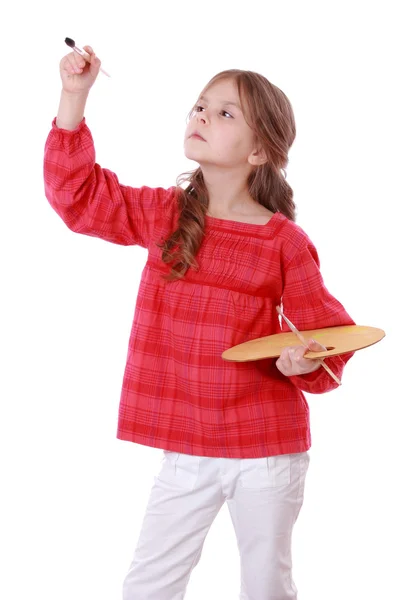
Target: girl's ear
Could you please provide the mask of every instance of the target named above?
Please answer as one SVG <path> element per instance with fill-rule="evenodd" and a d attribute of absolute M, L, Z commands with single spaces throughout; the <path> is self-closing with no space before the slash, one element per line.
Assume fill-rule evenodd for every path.
<path fill-rule="evenodd" d="M 248 162 L 253 165 L 258 166 L 267 162 L 268 158 L 263 148 L 260 148 L 256 149 L 250 154 L 248 158 Z"/>

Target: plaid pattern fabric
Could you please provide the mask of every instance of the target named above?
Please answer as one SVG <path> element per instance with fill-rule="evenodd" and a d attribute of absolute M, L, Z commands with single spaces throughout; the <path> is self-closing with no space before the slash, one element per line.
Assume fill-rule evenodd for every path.
<path fill-rule="evenodd" d="M 317 251 L 305 232 L 278 211 L 265 226 L 206 217 L 205 235 L 197 257 L 199 270 L 190 269 L 182 280 L 167 283 L 160 276 L 169 269 L 161 260 L 161 250 L 156 246 L 177 224 L 175 188 L 134 188 L 121 184 L 115 174 L 96 163 L 92 136 L 84 118 L 74 131 L 58 129 L 55 118 L 45 144 L 44 167 L 45 195 L 53 208 L 72 231 L 124 245 L 139 245 L 148 249 L 148 259 L 142 274 L 129 343 L 120 401 L 117 438 L 182 453 L 213 457 L 250 458 L 307 451 L 311 445 L 309 411 L 303 391 L 316 394 L 326 392 L 338 386 L 323 368 L 304 376 L 286 377 L 279 372 L 273 359 L 242 363 L 226 362 L 221 357 L 223 350 L 248 340 L 288 330 L 285 323 L 280 324 L 275 307 L 282 302 L 284 312 L 299 330 L 355 324 L 342 306 L 328 291 L 321 276 Z M 354 353 L 327 358 L 326 362 L 340 378 L 346 363 Z"/>

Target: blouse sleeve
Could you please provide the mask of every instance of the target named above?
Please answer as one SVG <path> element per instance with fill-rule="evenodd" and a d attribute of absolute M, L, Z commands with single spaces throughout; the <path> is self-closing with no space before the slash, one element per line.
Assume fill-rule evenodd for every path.
<path fill-rule="evenodd" d="M 340 302 L 330 294 L 325 285 L 320 270 L 320 261 L 315 247 L 307 237 L 306 242 L 296 253 L 284 269 L 284 284 L 282 298 L 283 312 L 299 331 L 329 327 L 355 324 Z M 297 388 L 307 392 L 317 394 L 325 393 L 339 386 L 326 371 L 321 367 L 315 371 L 304 375 L 288 377 Z M 341 355 L 325 358 L 324 361 L 340 380 L 345 365 L 355 352 L 350 352 Z M 282 318 L 281 331 L 291 331 Z"/>
<path fill-rule="evenodd" d="M 58 129 L 55 117 L 45 144 L 44 159 L 44 181 L 45 195 L 52 207 L 72 231 L 100 238 L 121 245 L 138 245 L 148 248 L 156 220 L 161 218 L 174 202 L 175 188 L 152 188 L 145 186 L 138 188 L 129 187 L 120 183 L 116 174 L 96 163 L 93 138 L 84 118 L 74 130 Z"/>

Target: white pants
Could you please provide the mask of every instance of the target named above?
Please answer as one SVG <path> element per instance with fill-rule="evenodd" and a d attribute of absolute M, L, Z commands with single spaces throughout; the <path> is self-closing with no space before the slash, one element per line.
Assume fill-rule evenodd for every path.
<path fill-rule="evenodd" d="M 291 578 L 291 542 L 292 530 L 303 502 L 304 484 L 309 462 L 308 452 L 253 459 L 239 459 L 202 457 L 164 451 L 164 460 L 151 492 L 133 560 L 123 586 L 123 600 L 182 600 L 192 571 L 199 561 L 205 539 L 210 527 L 223 504 L 227 502 L 237 539 L 241 566 L 241 600 L 297 600 L 297 590 Z"/>

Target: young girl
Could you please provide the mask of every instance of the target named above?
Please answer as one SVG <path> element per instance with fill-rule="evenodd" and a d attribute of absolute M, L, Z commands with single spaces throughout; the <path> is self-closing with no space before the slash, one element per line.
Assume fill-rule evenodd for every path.
<path fill-rule="evenodd" d="M 139 245 L 148 249 L 148 259 L 142 275 L 130 340 L 119 409 L 118 438 L 164 450 L 165 459 L 153 486 L 133 560 L 123 586 L 123 600 L 180 600 L 184 597 L 190 574 L 199 560 L 206 535 L 225 500 L 230 511 L 241 557 L 241 600 L 286 600 L 298 598 L 291 574 L 291 534 L 302 503 L 311 443 L 308 406 L 303 391 L 320 395 L 338 386 L 318 361 L 304 358 L 305 346 L 286 347 L 279 358 L 243 363 L 223 361 L 221 353 L 236 344 L 289 329 L 275 311 L 278 304 L 299 330 L 355 324 L 340 303 L 327 291 L 320 273 L 317 251 L 308 236 L 294 221 L 295 213 L 292 190 L 282 175 L 295 134 L 295 123 L 291 105 L 284 93 L 259 73 L 231 69 L 218 74 L 207 84 L 191 112 L 184 139 L 185 156 L 200 164 L 186 179 L 188 187 L 132 188 L 119 182 L 116 174 L 96 164 L 94 142 L 83 115 L 88 94 L 99 72 L 100 62 L 90 46 L 84 47 L 93 59 L 89 65 L 74 51 L 61 59 L 62 90 L 59 110 L 46 141 L 44 163 L 45 194 L 51 205 L 71 230 L 122 245 Z M 353 353 L 324 359 L 339 378 Z M 325 348 L 310 339 L 309 348 L 315 351 Z"/>

